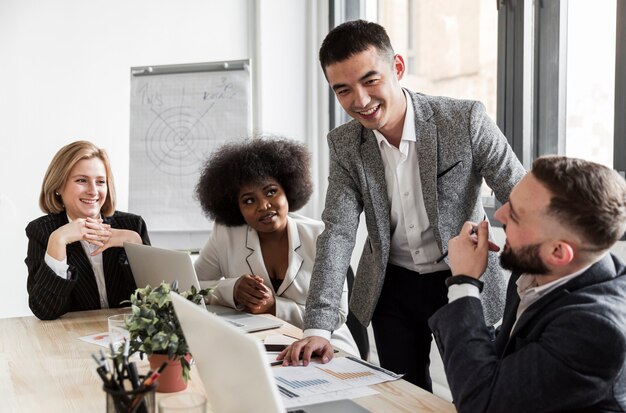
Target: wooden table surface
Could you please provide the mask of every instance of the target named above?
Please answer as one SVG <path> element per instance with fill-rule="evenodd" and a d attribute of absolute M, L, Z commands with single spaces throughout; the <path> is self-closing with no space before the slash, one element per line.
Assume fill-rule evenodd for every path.
<path fill-rule="evenodd" d="M 90 355 L 103 348 L 77 339 L 83 336 L 107 331 L 107 316 L 121 312 L 119 310 L 98 310 L 92 311 L 69 313 L 57 320 L 51 321 L 41 321 L 34 316 L 0 319 L 0 412 L 86 412 L 93 413 L 104 412 L 106 403 L 101 381 L 96 372 L 96 364 Z M 373 412 L 456 412 L 454 405 L 403 380 L 399 380 L 371 386 L 380 394 L 354 400 Z M 282 328 L 253 333 L 261 339 L 269 334 L 285 334 L 301 337 L 301 330 L 286 323 Z M 205 393 L 196 369 L 192 367 L 190 384 L 186 391 Z M 145 373 L 148 369 L 148 362 L 138 361 L 139 373 Z M 157 399 L 163 396 L 157 392 Z"/>

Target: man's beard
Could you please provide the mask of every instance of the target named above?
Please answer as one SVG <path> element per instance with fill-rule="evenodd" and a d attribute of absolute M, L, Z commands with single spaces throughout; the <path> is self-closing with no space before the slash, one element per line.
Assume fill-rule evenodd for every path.
<path fill-rule="evenodd" d="M 503 268 L 515 272 L 526 273 L 536 275 L 543 275 L 548 274 L 549 270 L 542 261 L 539 255 L 539 251 L 541 244 L 533 244 L 519 248 L 517 252 L 514 252 L 512 248 L 505 248 L 500 255 L 500 263 Z"/>

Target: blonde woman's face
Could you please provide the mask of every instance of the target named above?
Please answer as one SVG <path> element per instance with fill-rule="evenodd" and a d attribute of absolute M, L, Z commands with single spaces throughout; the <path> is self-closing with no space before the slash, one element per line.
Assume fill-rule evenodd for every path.
<path fill-rule="evenodd" d="M 78 161 L 70 172 L 69 176 L 63 188 L 59 191 L 68 216 L 73 220 L 80 218 L 99 218 L 101 209 L 106 199 L 108 191 L 106 169 L 102 160 L 98 158 L 91 158 Z"/>

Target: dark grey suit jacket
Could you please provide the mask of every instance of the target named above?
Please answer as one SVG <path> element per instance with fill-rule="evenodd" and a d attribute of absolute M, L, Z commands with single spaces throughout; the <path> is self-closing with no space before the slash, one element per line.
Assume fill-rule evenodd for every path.
<path fill-rule="evenodd" d="M 27 288 L 29 296 L 29 307 L 39 319 L 55 319 L 70 311 L 94 310 L 100 308 L 100 300 L 93 269 L 79 241 L 67 245 L 67 255 L 68 271 L 71 275 L 67 280 L 56 275 L 44 261 L 48 240 L 51 233 L 68 222 L 66 212 L 43 216 L 29 223 L 25 230 L 29 241 L 25 262 L 28 268 Z M 120 247 L 114 247 L 103 251 L 103 264 L 108 302 L 111 309 L 123 306 L 120 302 L 129 299 L 136 286 L 124 249 Z M 117 211 L 112 216 L 104 219 L 105 223 L 110 224 L 112 228 L 133 230 L 140 235 L 144 244 L 150 244 L 145 222 L 140 216 Z"/>
<path fill-rule="evenodd" d="M 608 254 L 587 271 L 551 292 L 525 310 L 512 332 L 519 303 L 516 281 L 520 274 L 513 274 L 509 283 L 503 323 L 495 341 L 491 340 L 489 332 L 482 322 L 482 307 L 476 298 L 467 297 L 456 300 L 441 309 L 428 320 L 441 353 L 454 402 L 459 412 L 564 412 L 568 411 L 611 412 L 626 412 L 626 267 L 617 257 Z"/>
<path fill-rule="evenodd" d="M 332 331 L 338 320 L 338 310 L 344 280 L 354 246 L 360 212 L 365 211 L 368 236 L 358 268 L 351 297 L 350 309 L 363 325 L 368 325 L 375 309 L 384 281 L 390 246 L 390 210 L 383 163 L 377 141 L 372 131 L 353 120 L 331 131 L 328 136 L 330 169 L 325 208 L 322 217 L 326 228 L 317 240 L 317 255 L 306 305 L 305 327 Z M 447 251 L 447 241 L 457 235 L 465 221 L 480 222 L 485 216 L 480 194 L 483 177 L 501 202 L 508 200 L 509 193 L 525 172 L 501 132 L 485 112 L 483 105 L 479 102 L 423 95 L 409 92 L 415 109 L 416 142 L 421 184 L 425 208 L 437 242 L 441 251 Z M 505 283 L 495 255 L 490 253 L 488 269 L 484 277 L 487 321 L 492 324 L 501 318 L 504 303 Z"/>

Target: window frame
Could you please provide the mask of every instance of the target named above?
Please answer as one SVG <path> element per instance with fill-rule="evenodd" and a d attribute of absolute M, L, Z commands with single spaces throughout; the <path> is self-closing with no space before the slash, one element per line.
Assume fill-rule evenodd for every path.
<path fill-rule="evenodd" d="M 498 68 L 498 94 L 497 123 L 509 141 L 519 159 L 525 167 L 529 168 L 536 157 L 546 154 L 565 154 L 565 132 L 566 110 L 565 106 L 567 74 L 566 69 L 567 17 L 568 0 L 496 0 L 499 11 Z M 626 113 L 626 4 L 617 0 L 614 138 L 614 168 L 623 175 L 626 168 L 626 142 L 618 138 L 626 135 L 626 117 L 617 115 Z M 532 94 L 525 93 L 527 84 L 520 79 L 527 75 L 527 70 L 532 74 L 531 82 Z M 527 37 L 532 30 L 533 37 Z"/>

